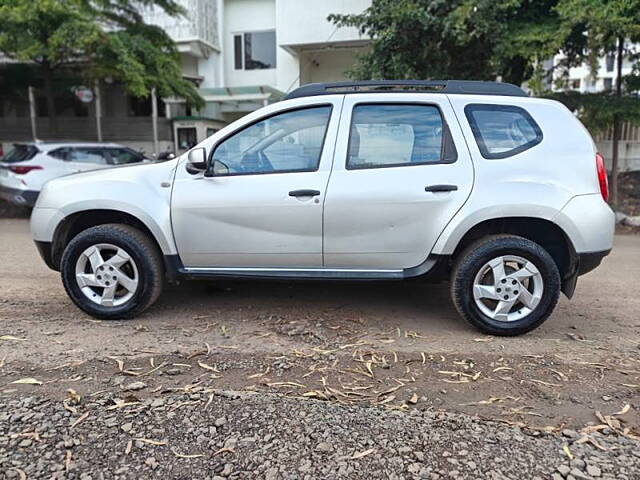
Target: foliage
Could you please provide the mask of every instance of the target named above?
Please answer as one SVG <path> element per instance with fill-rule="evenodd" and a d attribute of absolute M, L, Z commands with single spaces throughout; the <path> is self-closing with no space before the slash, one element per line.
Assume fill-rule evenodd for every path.
<path fill-rule="evenodd" d="M 564 92 L 549 92 L 544 96 L 560 101 L 572 111 L 576 113 L 580 119 L 591 133 L 598 133 L 603 132 L 611 128 L 614 116 L 618 115 L 621 121 L 636 124 L 640 124 L 640 98 L 632 96 L 627 96 L 617 97 L 609 93 L 583 93 L 572 91 Z"/>
<path fill-rule="evenodd" d="M 358 79 L 407 78 L 434 78 L 493 79 L 499 76 L 508 81 L 519 84 L 533 76 L 536 64 L 554 54 L 563 46 L 570 53 L 583 42 L 583 33 L 579 28 L 562 23 L 555 9 L 558 0 L 503 0 L 499 2 L 492 0 L 374 0 L 370 8 L 358 15 L 332 15 L 328 18 L 338 25 L 355 27 L 373 39 L 371 50 L 360 56 L 357 66 L 349 75 Z"/>
<path fill-rule="evenodd" d="M 193 105 L 201 106 L 203 101 L 192 83 L 182 78 L 178 52 L 172 39 L 161 28 L 144 24 L 140 8 L 155 6 L 172 15 L 182 14 L 182 8 L 173 0 L 0 0 L 0 51 L 13 60 L 33 62 L 41 68 L 44 80 L 51 87 L 52 72 L 73 67 L 80 71 L 84 79 L 89 83 L 96 79 L 108 77 L 122 81 L 126 89 L 132 94 L 139 97 L 148 96 L 154 86 L 162 96 L 181 96 Z"/>

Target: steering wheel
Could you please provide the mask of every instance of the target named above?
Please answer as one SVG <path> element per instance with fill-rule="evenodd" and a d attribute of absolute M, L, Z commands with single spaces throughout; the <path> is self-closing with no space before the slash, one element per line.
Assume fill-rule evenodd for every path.
<path fill-rule="evenodd" d="M 269 172 L 274 171 L 274 167 L 266 156 L 262 151 L 248 153 L 242 158 L 240 166 L 243 172 L 249 173 L 264 172 Z"/>

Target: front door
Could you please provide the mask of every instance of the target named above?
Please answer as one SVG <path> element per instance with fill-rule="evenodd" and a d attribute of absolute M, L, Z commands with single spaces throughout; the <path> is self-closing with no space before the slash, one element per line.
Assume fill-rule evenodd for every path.
<path fill-rule="evenodd" d="M 324 265 L 329 268 L 403 269 L 417 266 L 426 260 L 439 235 L 470 194 L 473 182 L 473 168 L 468 151 L 454 113 L 444 94 L 420 94 L 420 101 L 407 102 L 407 94 L 392 94 L 345 97 L 333 168 L 325 201 L 324 224 Z"/>
<path fill-rule="evenodd" d="M 215 176 L 207 178 L 201 173 L 195 175 L 186 171 L 184 159 L 177 169 L 172 196 L 172 224 L 178 251 L 185 266 L 199 268 L 233 267 L 254 268 L 306 268 L 322 266 L 322 211 L 337 132 L 342 96 L 332 96 L 321 100 L 301 99 L 297 108 L 271 109 L 272 113 L 258 120 L 246 121 L 231 134 L 220 138 L 211 137 Z"/>

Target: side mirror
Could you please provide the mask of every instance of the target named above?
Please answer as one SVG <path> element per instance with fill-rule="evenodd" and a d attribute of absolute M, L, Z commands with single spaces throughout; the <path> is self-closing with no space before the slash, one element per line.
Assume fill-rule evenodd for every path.
<path fill-rule="evenodd" d="M 194 148 L 189 151 L 187 157 L 187 170 L 193 174 L 205 171 L 207 168 L 206 148 Z"/>

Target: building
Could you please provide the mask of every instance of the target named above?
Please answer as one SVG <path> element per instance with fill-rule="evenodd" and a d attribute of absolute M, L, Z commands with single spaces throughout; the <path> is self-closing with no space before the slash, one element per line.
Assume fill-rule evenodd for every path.
<path fill-rule="evenodd" d="M 180 0 L 187 12 L 185 17 L 171 18 L 158 8 L 148 7 L 143 11 L 146 21 L 160 26 L 175 40 L 180 56 L 184 77 L 197 84 L 206 104 L 200 111 L 193 111 L 179 98 L 158 99 L 158 151 L 171 150 L 182 152 L 232 121 L 267 104 L 278 101 L 289 91 L 304 83 L 343 80 L 346 72 L 354 64 L 357 53 L 367 48 L 368 40 L 360 36 L 355 28 L 338 28 L 326 19 L 331 13 L 359 13 L 371 5 L 371 0 L 325 0 L 321 2 L 294 0 Z M 151 99 L 138 99 L 128 96 L 120 85 L 103 81 L 91 102 L 83 104 L 71 96 L 64 108 L 57 112 L 57 127 L 52 130 L 43 107 L 45 103 L 41 94 L 36 97 L 36 132 L 39 139 L 62 139 L 97 140 L 96 114 L 99 113 L 103 140 L 115 141 L 149 153 L 154 151 Z M 28 102 L 15 105 L 3 104 L 0 96 L 0 143 L 32 140 L 31 122 Z M 96 112 L 97 101 L 100 105 L 100 112 Z"/>
<path fill-rule="evenodd" d="M 594 73 L 588 64 L 583 64 L 577 67 L 567 68 L 559 68 L 563 57 L 558 54 L 547 68 L 554 66 L 552 80 L 550 87 L 557 91 L 562 90 L 571 90 L 583 93 L 594 93 L 606 91 L 612 91 L 616 88 L 617 62 L 615 53 L 599 58 L 598 67 Z M 640 170 L 640 126 L 623 123 L 619 147 L 619 167 L 620 171 Z M 606 132 L 594 136 L 598 149 L 604 156 L 609 165 L 612 155 L 613 134 L 612 127 Z M 633 63 L 628 56 L 623 58 L 622 65 L 622 77 L 632 73 Z M 636 52 L 640 51 L 638 45 L 632 45 L 631 50 Z"/>

